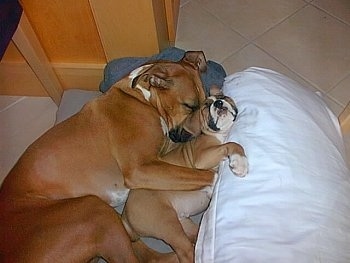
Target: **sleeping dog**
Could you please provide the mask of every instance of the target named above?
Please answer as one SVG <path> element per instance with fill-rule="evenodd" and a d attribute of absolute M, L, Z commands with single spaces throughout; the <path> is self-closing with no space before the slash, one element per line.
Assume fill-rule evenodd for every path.
<path fill-rule="evenodd" d="M 140 241 L 131 243 L 119 215 L 111 208 L 125 202 L 129 189 L 182 190 L 195 190 L 212 184 L 214 177 L 213 171 L 186 168 L 170 164 L 159 158 L 159 151 L 170 136 L 186 140 L 176 133 L 183 121 L 205 101 L 205 95 L 199 72 L 205 72 L 207 64 L 203 52 L 190 51 L 178 62 L 157 61 L 141 66 L 113 85 L 107 93 L 87 103 L 78 113 L 49 130 L 28 148 L 4 180 L 0 188 L 0 262 L 86 262 L 101 257 L 110 263 L 115 262 L 177 262 L 177 255 L 157 255 Z"/>
<path fill-rule="evenodd" d="M 210 201 L 213 185 L 197 191 L 162 191 L 139 189 L 130 191 L 122 216 L 123 223 L 133 241 L 139 240 L 140 236 L 161 239 L 170 245 L 176 253 L 180 262 L 194 262 L 194 246 L 199 228 L 189 217 L 199 213 L 206 209 Z M 195 134 L 201 132 L 199 136 L 189 142 L 176 144 L 170 143 L 161 158 L 165 161 L 176 165 L 202 169 L 217 169 L 220 161 L 228 157 L 230 167 L 233 173 L 241 177 L 247 175 L 248 163 L 243 149 L 239 144 L 232 142 L 223 143 L 236 118 L 237 110 L 233 100 L 229 97 L 217 94 L 209 97 L 201 108 L 182 126 L 188 133 Z"/>

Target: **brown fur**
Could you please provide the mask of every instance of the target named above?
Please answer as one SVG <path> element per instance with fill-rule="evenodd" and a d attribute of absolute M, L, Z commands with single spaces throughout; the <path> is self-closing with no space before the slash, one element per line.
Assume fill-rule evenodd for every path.
<path fill-rule="evenodd" d="M 158 62 L 146 67 L 133 80 L 128 76 L 118 82 L 104 95 L 86 104 L 79 113 L 49 130 L 28 148 L 4 180 L 0 190 L 0 262 L 86 262 L 101 256 L 109 262 L 147 262 L 152 260 L 166 262 L 176 262 L 176 258 L 172 255 L 158 257 L 156 253 L 147 249 L 141 242 L 132 245 L 118 215 L 112 207 L 126 198 L 126 190 L 139 188 L 169 190 L 189 190 L 198 189 L 213 182 L 213 171 L 196 170 L 172 165 L 158 158 L 158 154 L 166 140 L 160 121 L 161 116 L 172 133 L 192 111 L 188 106 L 196 108 L 205 98 L 198 71 L 206 67 L 203 52 L 190 52 L 179 62 Z M 148 91 L 151 96 L 147 101 L 138 87 Z"/>
<path fill-rule="evenodd" d="M 131 190 L 122 215 L 122 220 L 133 241 L 138 241 L 140 237 L 153 237 L 163 240 L 172 247 L 178 256 L 179 262 L 184 263 L 190 263 L 194 262 L 194 246 L 196 239 L 198 230 L 198 226 L 191 221 L 190 217 L 204 211 L 208 206 L 212 190 L 209 186 L 207 190 L 187 191 L 160 191 L 144 189 Z M 224 143 L 224 139 L 229 131 L 235 117 L 232 113 L 236 107 L 230 98 L 221 96 L 216 97 L 220 101 L 225 100 L 231 104 L 233 110 L 227 112 L 225 118 L 227 125 L 219 131 L 214 131 L 209 128 L 209 107 L 213 107 L 214 101 L 210 101 L 215 97 L 209 97 L 208 104 L 203 105 L 201 109 L 193 114 L 184 124 L 183 128 L 195 134 L 203 133 L 189 142 L 177 144 L 170 143 L 168 148 L 162 157 L 163 160 L 176 165 L 202 169 L 216 169 L 220 162 L 229 156 L 232 171 L 239 176 L 245 176 L 247 172 L 247 164 L 245 154 L 243 149 L 239 144 L 232 142 Z"/>

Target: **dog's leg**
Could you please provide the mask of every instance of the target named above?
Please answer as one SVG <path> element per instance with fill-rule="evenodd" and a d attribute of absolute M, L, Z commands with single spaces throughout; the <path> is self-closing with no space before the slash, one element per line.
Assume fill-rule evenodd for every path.
<path fill-rule="evenodd" d="M 200 154 L 196 155 L 194 161 L 197 168 L 204 169 L 209 169 L 215 167 L 223 160 L 228 157 L 230 162 L 230 167 L 233 173 L 238 176 L 243 177 L 247 174 L 248 168 L 248 162 L 244 150 L 242 146 L 236 143 L 232 142 L 228 142 L 223 144 L 211 146 L 204 149 L 201 149 Z"/>
<path fill-rule="evenodd" d="M 15 207 L 16 211 L 12 212 L 12 206 L 9 211 L 2 211 L 0 218 L 1 223 L 0 230 L 1 235 L 8 236 L 7 242 L 0 245 L 1 251 L 6 253 L 0 256 L 6 262 L 26 262 L 30 263 L 65 262 L 88 262 L 96 258 L 102 257 L 111 263 L 117 262 L 134 263 L 139 262 L 134 254 L 128 234 L 125 230 L 118 214 L 108 205 L 96 196 L 87 196 L 77 198 L 54 201 L 50 200 L 29 200 L 27 204 L 23 202 L 24 207 Z"/>
<path fill-rule="evenodd" d="M 133 166 L 128 169 L 124 169 L 124 178 L 126 187 L 130 189 L 141 189 L 139 188 L 155 190 L 196 190 L 208 185 L 212 185 L 214 178 L 214 172 L 209 170 L 203 170 L 173 165 L 164 161 L 157 160 L 142 165 L 138 167 Z"/>
<path fill-rule="evenodd" d="M 51 229 L 58 228 L 63 230 L 56 238 L 63 241 L 69 246 L 64 249 L 60 247 L 60 252 L 67 255 L 70 254 L 65 252 L 75 247 L 72 242 L 76 243 L 78 251 L 82 251 L 80 247 L 85 247 L 90 249 L 89 254 L 89 258 L 98 257 L 103 257 L 108 263 L 131 262 L 138 262 L 136 256 L 133 252 L 130 240 L 122 224 L 120 216 L 116 213 L 114 209 L 109 206 L 99 198 L 94 196 L 88 196 L 70 200 L 68 200 L 51 208 L 49 213 L 44 220 L 52 222 Z M 63 262 L 76 262 L 66 258 L 62 255 Z M 41 239 L 47 242 L 50 238 Z M 55 260 L 49 262 L 60 262 Z M 51 239 L 56 236 L 54 234 Z"/>
<path fill-rule="evenodd" d="M 188 238 L 182 227 L 177 214 L 167 196 L 168 191 L 156 191 L 139 189 L 141 190 L 131 190 L 122 215 L 122 219 L 131 236 L 135 238 L 135 233 L 143 237 L 154 237 L 164 241 L 172 247 L 181 263 L 193 263 L 194 259 L 194 248 L 192 243 Z M 162 221 L 158 224 L 156 222 L 158 221 Z"/>
<path fill-rule="evenodd" d="M 180 222 L 184 231 L 189 239 L 193 244 L 195 244 L 197 239 L 198 233 L 199 228 L 197 224 L 192 221 L 191 218 L 187 217 L 183 217 L 185 218 L 180 218 Z"/>
<path fill-rule="evenodd" d="M 139 262 L 134 251 L 130 240 L 124 227 L 123 226 L 120 215 L 116 213 L 114 209 L 109 206 L 102 201 L 106 208 L 99 204 L 102 207 L 99 209 L 95 206 L 90 210 L 90 214 L 95 214 L 91 217 L 95 219 L 90 223 L 95 225 L 98 235 L 94 235 L 95 240 L 93 241 L 97 242 L 96 248 L 97 250 L 96 252 L 108 262 L 111 263 L 116 262 Z M 85 207 L 81 209 L 87 209 Z M 100 216 L 97 214 L 100 213 Z"/>

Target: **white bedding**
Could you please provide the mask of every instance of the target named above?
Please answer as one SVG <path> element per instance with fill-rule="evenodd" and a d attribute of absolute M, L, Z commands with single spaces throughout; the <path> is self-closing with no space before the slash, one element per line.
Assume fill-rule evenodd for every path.
<path fill-rule="evenodd" d="M 256 68 L 250 68 L 244 71 L 227 77 L 224 84 L 224 93 L 234 98 L 237 104 L 239 114 L 235 125 L 229 136 L 228 141 L 236 141 L 244 146 L 250 165 L 249 173 L 244 179 L 233 176 L 226 161 L 220 168 L 220 178 L 216 186 L 210 206 L 203 217 L 196 249 L 196 263 L 239 263 L 258 263 L 293 262 L 304 263 L 321 262 L 350 262 L 350 177 L 346 162 L 343 143 L 337 119 L 326 106 L 321 97 L 310 91 L 303 88 L 295 82 L 273 71 Z"/>

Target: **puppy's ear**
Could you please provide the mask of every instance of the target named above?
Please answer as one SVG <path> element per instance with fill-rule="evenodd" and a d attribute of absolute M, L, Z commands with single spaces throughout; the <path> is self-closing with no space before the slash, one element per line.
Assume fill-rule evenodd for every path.
<path fill-rule="evenodd" d="M 205 56 L 203 52 L 201 51 L 187 51 L 182 59 L 182 61 L 183 61 L 191 65 L 195 68 L 197 69 L 201 72 L 205 72 L 207 68 L 207 64 Z"/>
<path fill-rule="evenodd" d="M 223 94 L 222 89 L 216 85 L 214 83 L 210 88 L 209 92 L 210 96 L 224 95 Z"/>

